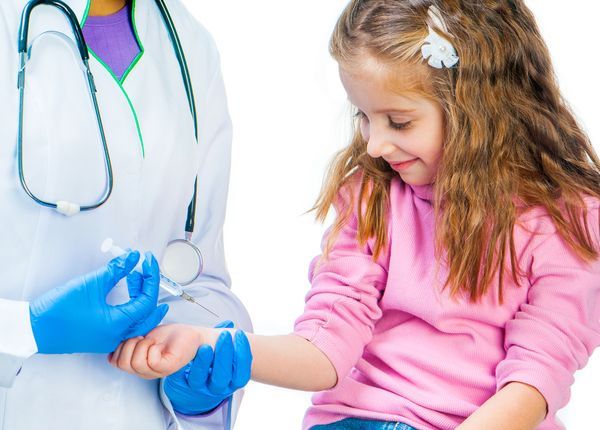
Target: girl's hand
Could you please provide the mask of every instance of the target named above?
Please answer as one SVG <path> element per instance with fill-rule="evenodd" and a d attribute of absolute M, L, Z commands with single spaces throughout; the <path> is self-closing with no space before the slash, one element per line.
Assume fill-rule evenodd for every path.
<path fill-rule="evenodd" d="M 196 415 L 212 410 L 238 390 L 247 384 L 251 377 L 252 354 L 249 342 L 244 332 L 238 330 L 233 337 L 230 332 L 223 330 L 205 329 L 183 325 L 165 325 L 155 329 L 144 338 L 138 337 L 130 339 L 120 345 L 116 351 L 109 356 L 110 363 L 124 371 L 146 379 L 153 379 L 166 377 L 164 386 L 165 392 L 177 412 L 188 415 Z M 234 324 L 225 322 L 217 327 L 229 328 Z"/>
<path fill-rule="evenodd" d="M 214 345 L 216 333 L 212 333 L 199 327 L 195 327 L 177 324 L 160 326 L 151 331 L 145 338 L 139 337 L 133 338 L 124 342 L 108 357 L 111 364 L 117 368 L 145 379 L 151 379 L 162 378 L 174 373 L 190 362 L 195 356 L 200 345 L 207 343 Z"/>

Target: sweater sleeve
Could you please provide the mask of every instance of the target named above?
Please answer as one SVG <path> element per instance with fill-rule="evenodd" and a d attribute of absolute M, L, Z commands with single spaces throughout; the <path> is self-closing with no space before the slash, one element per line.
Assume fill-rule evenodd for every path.
<path fill-rule="evenodd" d="M 357 241 L 357 220 L 355 215 L 344 227 L 336 237 L 335 242 L 327 257 L 316 257 L 310 265 L 309 276 L 312 286 L 306 297 L 306 303 L 303 315 L 298 318 L 295 324 L 295 333 L 309 340 L 325 354 L 334 366 L 339 381 L 346 376 L 362 355 L 364 347 L 370 342 L 376 321 L 380 319 L 382 314 L 379 303 L 387 278 L 387 270 L 383 267 L 382 258 L 374 261 L 369 244 L 362 246 Z M 323 240 L 323 244 L 327 243 L 328 231 Z"/>
<path fill-rule="evenodd" d="M 600 343 L 600 260 L 586 263 L 570 250 L 557 232 L 540 238 L 540 242 L 532 252 L 530 286 L 526 302 L 522 304 L 515 317 L 506 324 L 505 340 L 506 358 L 497 365 L 496 374 L 498 391 L 509 382 L 522 382 L 534 387 L 545 397 L 548 407 L 548 417 L 552 417 L 557 411 L 568 403 L 574 372 L 584 367 L 593 351 Z M 588 227 L 597 246 L 598 240 L 598 207 L 588 212 Z"/>

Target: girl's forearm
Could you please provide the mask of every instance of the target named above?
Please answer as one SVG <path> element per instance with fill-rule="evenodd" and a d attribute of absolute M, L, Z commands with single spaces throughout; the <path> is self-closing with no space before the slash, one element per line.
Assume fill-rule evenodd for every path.
<path fill-rule="evenodd" d="M 506 429 L 519 430 L 534 430 L 542 422 L 546 415 L 546 402 L 542 395 L 534 388 L 526 384 L 513 382 L 505 386 L 487 401 L 455 430 L 502 430 Z"/>
<path fill-rule="evenodd" d="M 247 333 L 253 355 L 252 370 L 252 379 L 258 382 L 293 389 L 313 392 L 326 390 L 334 386 L 337 381 L 337 375 L 334 367 L 325 354 L 310 342 L 302 337 L 293 334 L 274 336 L 264 336 Z M 205 342 L 213 345 L 221 330 L 215 329 L 203 329 Z"/>
<path fill-rule="evenodd" d="M 252 377 L 255 381 L 288 388 L 307 391 L 321 391 L 333 387 L 337 381 L 337 374 L 332 364 L 323 352 L 306 339 L 293 334 L 288 335 L 272 336 L 248 335 L 253 354 Z"/>

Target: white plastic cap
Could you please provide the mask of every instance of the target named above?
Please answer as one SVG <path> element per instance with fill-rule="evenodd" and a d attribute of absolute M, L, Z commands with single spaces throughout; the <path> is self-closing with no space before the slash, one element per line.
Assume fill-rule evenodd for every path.
<path fill-rule="evenodd" d="M 114 242 L 112 238 L 106 238 L 102 243 L 100 248 L 101 252 L 105 253 L 109 252 L 114 256 L 112 257 L 117 257 L 126 253 L 126 251 L 114 244 Z"/>
<path fill-rule="evenodd" d="M 80 211 L 80 206 L 77 204 L 65 201 L 58 201 L 56 211 L 66 216 L 72 216 L 78 214 Z"/>

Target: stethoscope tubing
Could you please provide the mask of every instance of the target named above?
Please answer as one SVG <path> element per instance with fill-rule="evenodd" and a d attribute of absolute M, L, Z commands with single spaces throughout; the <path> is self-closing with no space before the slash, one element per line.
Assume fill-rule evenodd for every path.
<path fill-rule="evenodd" d="M 17 148 L 18 170 L 20 182 L 27 195 L 40 205 L 58 210 L 58 204 L 46 201 L 36 196 L 29 187 L 24 174 L 23 147 L 24 114 L 25 94 L 25 74 L 26 66 L 29 56 L 28 36 L 31 13 L 37 6 L 46 5 L 55 7 L 61 11 L 66 18 L 74 35 L 77 49 L 85 68 L 85 73 L 89 88 L 104 152 L 105 163 L 107 178 L 107 185 L 103 196 L 96 204 L 78 207 L 78 211 L 89 211 L 104 205 L 112 193 L 114 185 L 113 170 L 100 111 L 96 95 L 97 91 L 92 73 L 89 66 L 89 52 L 77 17 L 71 8 L 61 0 L 30 0 L 23 10 L 20 24 L 18 42 L 18 51 L 20 55 L 20 67 L 18 76 L 19 100 L 19 120 Z M 164 0 L 155 0 L 158 9 L 163 19 L 177 59 L 191 115 L 193 120 L 195 137 L 198 142 L 198 125 L 195 98 L 188 65 L 178 33 Z M 203 262 L 202 253 L 191 241 L 195 226 L 196 206 L 198 185 L 196 176 L 194 183 L 193 196 L 187 210 L 187 217 L 185 227 L 185 238 L 174 241 L 186 242 L 198 256 L 199 266 L 197 277 L 202 272 Z"/>
<path fill-rule="evenodd" d="M 73 33 L 79 53 L 86 70 L 86 77 L 90 91 L 103 147 L 107 174 L 107 186 L 103 197 L 95 204 L 80 207 L 81 212 L 95 209 L 103 205 L 108 199 L 112 193 L 114 185 L 114 179 L 112 165 L 96 94 L 96 89 L 92 73 L 89 67 L 89 52 L 80 26 L 77 17 L 71 8 L 61 0 L 30 0 L 23 9 L 19 31 L 18 46 L 21 62 L 18 78 L 18 86 L 20 93 L 18 142 L 17 147 L 19 178 L 22 186 L 27 195 L 37 203 L 46 207 L 57 209 L 57 203 L 48 202 L 36 196 L 27 185 L 24 172 L 23 151 L 24 106 L 25 84 L 25 71 L 28 55 L 28 38 L 30 18 L 33 11 L 39 5 L 53 6 L 61 11 L 68 21 Z M 168 32 L 176 56 L 180 67 L 181 76 L 193 121 L 196 140 L 198 140 L 198 124 L 194 93 L 187 62 L 178 33 L 164 0 L 155 0 Z M 196 177 L 194 184 L 193 196 L 188 208 L 185 228 L 186 238 L 190 238 L 194 230 L 195 224 L 196 206 L 198 186 Z"/>
<path fill-rule="evenodd" d="M 114 185 L 113 170 L 100 111 L 96 95 L 97 91 L 92 73 L 89 66 L 89 52 L 76 16 L 70 7 L 61 0 L 31 0 L 25 7 L 22 13 L 18 41 L 18 51 L 20 55 L 20 67 L 17 82 L 19 93 L 19 111 L 17 145 L 18 170 L 20 183 L 27 195 L 37 203 L 48 208 L 58 209 L 58 203 L 49 202 L 39 198 L 30 189 L 27 184 L 24 172 L 23 151 L 24 107 L 25 101 L 26 65 L 29 57 L 28 46 L 28 37 L 30 17 L 35 7 L 42 5 L 52 6 L 61 11 L 66 18 L 74 34 L 76 45 L 85 69 L 86 79 L 91 97 L 104 153 L 105 164 L 107 179 L 107 185 L 103 195 L 97 203 L 78 207 L 78 211 L 89 211 L 104 205 L 112 193 Z"/>
<path fill-rule="evenodd" d="M 198 126 L 196 106 L 194 93 L 187 62 L 181 43 L 172 18 L 164 1 L 165 0 L 155 0 L 158 8 L 162 16 L 168 31 L 180 68 L 183 83 L 185 88 L 189 106 L 193 121 L 196 141 L 198 141 Z M 195 228 L 195 221 L 197 194 L 198 184 L 195 178 L 193 196 L 188 208 L 188 213 L 185 227 L 185 231 L 188 233 L 186 239 L 189 239 Z"/>
<path fill-rule="evenodd" d="M 28 37 L 30 18 L 32 12 L 38 5 L 47 5 L 52 6 L 60 10 L 66 17 L 72 29 L 80 55 L 83 60 L 89 60 L 89 54 L 80 25 L 76 16 L 72 9 L 67 4 L 60 0 L 30 0 L 23 9 L 21 19 L 18 42 L 18 53 L 26 53 L 28 49 Z"/>

